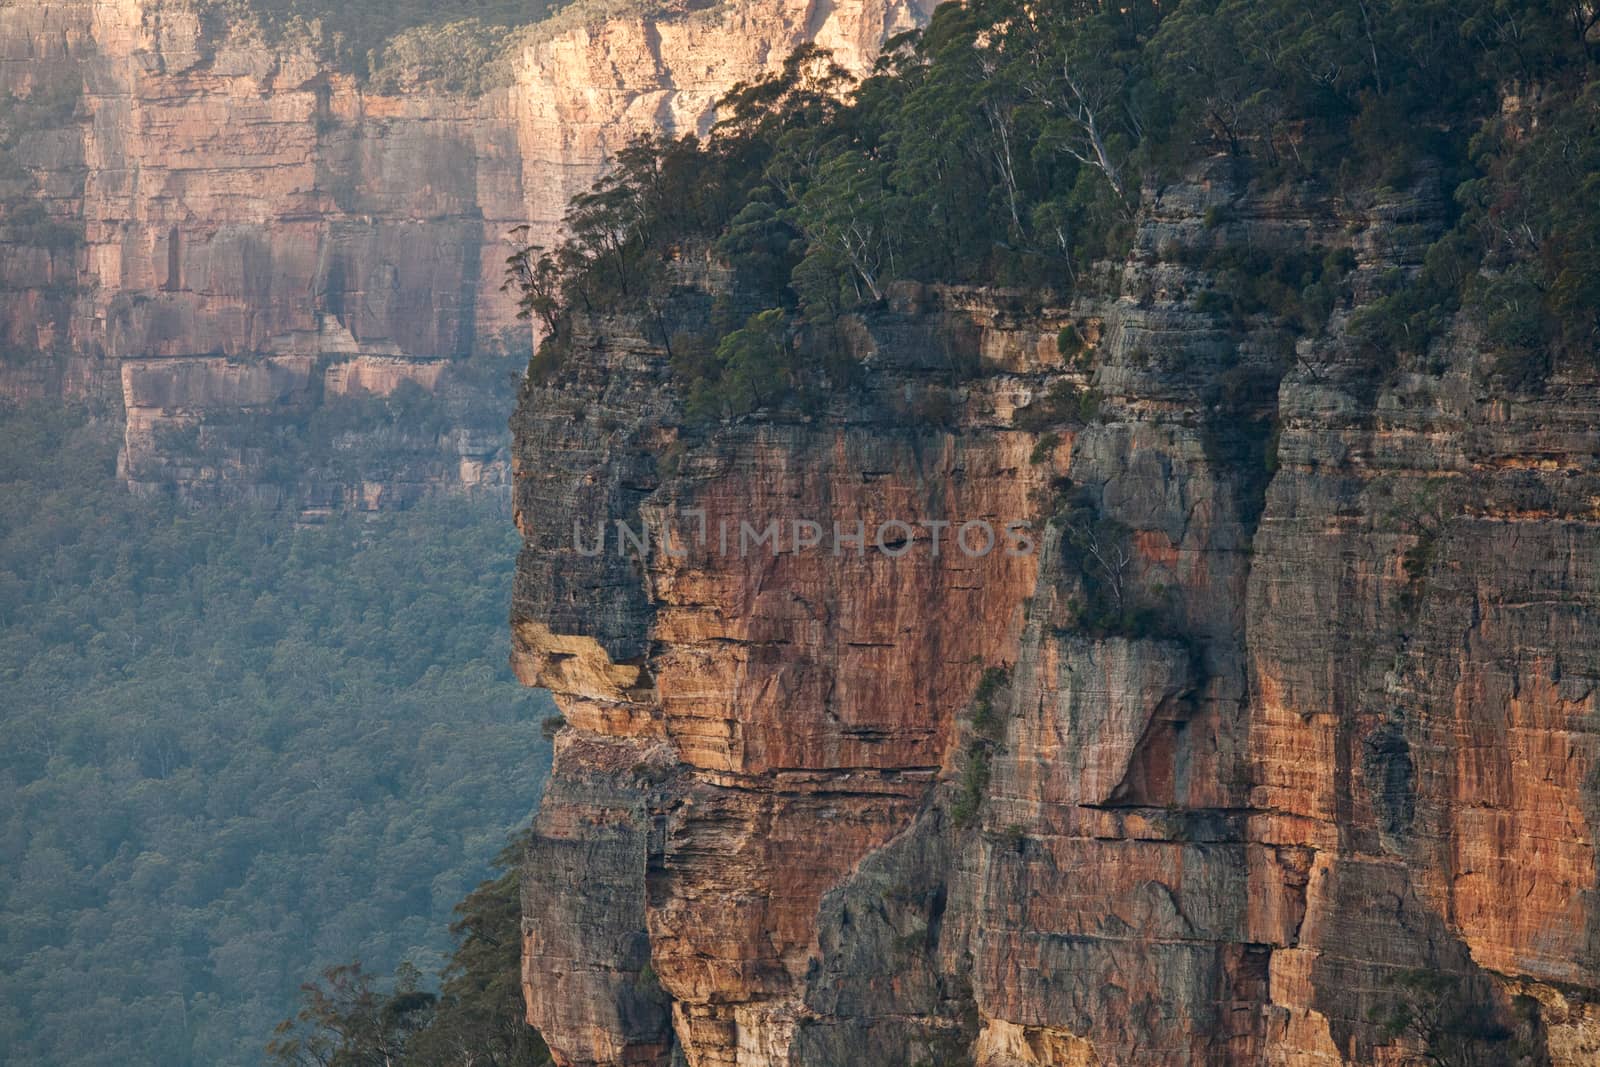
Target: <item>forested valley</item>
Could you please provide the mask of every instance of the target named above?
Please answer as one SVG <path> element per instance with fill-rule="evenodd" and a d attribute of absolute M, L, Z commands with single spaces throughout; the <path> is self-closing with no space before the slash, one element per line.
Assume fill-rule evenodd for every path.
<path fill-rule="evenodd" d="M 549 757 L 541 729 L 549 698 L 516 685 L 506 665 L 505 607 L 517 538 L 502 499 L 453 500 L 373 517 L 344 515 L 306 526 L 292 512 L 200 507 L 131 496 L 115 475 L 116 422 L 57 405 L 0 409 L 0 794 L 10 799 L 0 815 L 0 1061 L 22 1064 L 259 1064 L 276 1025 L 299 1008 L 301 986 L 328 968 L 353 965 L 387 991 L 406 975 L 425 1000 L 451 957 L 454 920 L 468 961 L 484 946 L 465 931 L 485 921 L 487 898 L 515 914 L 514 871 L 453 914 L 529 816 Z M 515 943 L 501 948 L 492 972 L 515 986 Z"/>

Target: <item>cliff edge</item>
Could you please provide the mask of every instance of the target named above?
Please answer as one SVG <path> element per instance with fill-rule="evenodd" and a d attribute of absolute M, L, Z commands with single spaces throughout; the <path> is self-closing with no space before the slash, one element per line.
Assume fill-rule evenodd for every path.
<path fill-rule="evenodd" d="M 515 418 L 514 497 L 525 540 L 513 607 L 514 663 L 523 682 L 552 690 L 565 718 L 524 875 L 524 969 L 529 1014 L 562 1064 L 688 1064 L 1321 1065 L 1417 1062 L 1418 1030 L 1384 1025 L 1396 1004 L 1484 1025 L 1458 1061 L 1575 1064 L 1600 1057 L 1594 786 L 1600 603 L 1600 378 L 1575 370 L 1520 389 L 1496 383 L 1469 320 L 1457 318 L 1430 364 L 1378 370 L 1347 328 L 1394 270 L 1413 271 L 1446 222 L 1435 182 L 1372 194 L 1362 204 L 1250 181 L 1248 166 L 1224 153 L 1145 193 L 1128 256 L 1101 291 L 1055 305 L 1019 291 L 903 284 L 834 327 L 859 377 L 815 411 L 759 411 L 708 427 L 691 417 L 667 346 L 635 315 L 576 313 L 562 367 L 527 383 Z M 1287 256 L 1331 251 L 1351 300 L 1308 338 L 1265 309 L 1231 317 L 1201 297 L 1218 286 L 1219 251 L 1240 245 Z M 713 260 L 684 256 L 685 286 L 727 292 Z M 970 540 L 1026 522 L 1032 543 L 955 543 L 965 523 Z M 781 544 L 718 539 L 747 521 L 755 536 L 775 522 Z"/>

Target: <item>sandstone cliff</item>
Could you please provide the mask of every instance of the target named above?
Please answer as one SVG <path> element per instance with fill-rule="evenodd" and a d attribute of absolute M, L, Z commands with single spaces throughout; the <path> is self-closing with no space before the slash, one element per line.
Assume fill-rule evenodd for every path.
<path fill-rule="evenodd" d="M 524 682 L 552 689 L 565 717 L 525 874 L 524 967 L 529 1014 L 563 1064 L 818 1065 L 1354 1064 L 1418 1062 L 1419 1045 L 1375 1026 L 1417 968 L 1445 976 L 1449 995 L 1515 1036 L 1527 1063 L 1582 1064 L 1600 1059 L 1594 790 L 1600 559 L 1600 379 L 1562 376 L 1528 394 L 1495 382 L 1464 324 L 1426 365 L 1381 366 L 1347 336 L 1345 310 L 1312 340 L 1299 341 L 1265 310 L 1232 320 L 1200 299 L 1215 281 L 1210 252 L 1241 242 L 1266 250 L 1342 249 L 1357 308 L 1387 271 L 1412 269 L 1444 214 L 1429 185 L 1356 204 L 1257 189 L 1223 158 L 1146 197 L 1131 255 L 1110 291 L 1055 308 L 1000 291 L 904 288 L 839 329 L 862 368 L 860 386 L 816 414 L 754 416 L 708 431 L 689 424 L 662 350 L 628 317 L 576 318 L 567 365 L 525 389 L 514 424 L 514 499 L 525 539 L 513 609 L 514 663 Z M 933 546 L 928 525 L 880 550 L 721 551 L 717 523 L 792 521 L 1031 521 L 1037 552 L 975 556 Z M 620 521 L 649 533 L 647 550 L 585 554 L 599 526 Z M 1091 621 L 1093 583 L 1142 606 L 1139 626 Z"/>
<path fill-rule="evenodd" d="M 289 487 L 307 503 L 410 495 L 431 483 L 504 484 L 507 458 L 501 436 L 478 425 L 501 423 L 503 410 L 463 422 L 459 409 L 494 408 L 504 374 L 493 366 L 494 389 L 452 369 L 475 355 L 526 351 L 529 333 L 500 287 L 510 230 L 531 223 L 531 240 L 551 244 L 569 197 L 590 185 L 610 155 L 637 131 L 704 129 L 723 91 L 772 67 L 800 43 L 816 40 L 855 71 L 867 68 L 885 36 L 916 25 L 927 12 L 919 0 L 777 0 L 600 16 L 580 5 L 518 39 L 508 84 L 475 97 L 423 89 L 378 96 L 302 49 L 268 42 L 193 5 L 169 0 L 25 0 L 0 4 L 0 88 L 27 101 L 57 101 L 22 113 L 3 182 L 10 231 L 0 272 L 4 350 L 0 391 L 9 396 L 120 394 L 128 425 L 123 467 L 135 485 L 177 485 L 193 495 L 276 490 L 258 458 L 274 436 L 299 437 L 308 414 L 347 393 L 384 397 L 404 381 L 441 395 L 450 411 L 448 431 L 410 435 L 405 448 L 356 478 L 311 471 Z M 18 212 L 43 206 L 49 225 L 20 228 Z"/>

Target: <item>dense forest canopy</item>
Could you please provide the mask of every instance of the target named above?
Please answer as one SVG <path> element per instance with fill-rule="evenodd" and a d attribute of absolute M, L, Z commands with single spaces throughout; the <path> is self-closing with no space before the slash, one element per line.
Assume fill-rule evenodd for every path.
<path fill-rule="evenodd" d="M 1513 378 L 1545 373 L 1559 360 L 1594 359 L 1600 331 L 1600 10 L 1587 0 L 1190 0 L 1175 4 L 978 0 L 940 7 L 927 30 L 891 41 L 876 73 L 854 87 L 819 49 L 797 53 L 779 74 L 730 94 L 707 141 L 642 138 L 617 156 L 612 173 L 571 207 L 568 239 L 558 250 L 529 249 L 511 263 L 528 314 L 542 318 L 548 336 L 532 368 L 537 378 L 559 367 L 567 346 L 561 309 L 637 308 L 670 350 L 695 414 L 739 414 L 782 397 L 835 387 L 849 369 L 832 365 L 808 328 L 881 298 L 894 280 L 995 284 L 1061 292 L 1112 287 L 1142 197 L 1202 156 L 1230 157 L 1253 181 L 1286 188 L 1307 183 L 1355 204 L 1378 188 L 1431 190 L 1451 205 L 1449 229 L 1438 236 L 1424 269 L 1384 279 L 1389 292 L 1351 326 L 1378 364 L 1423 353 L 1455 311 L 1466 307 Z M 1269 309 L 1312 330 L 1348 300 L 1338 281 L 1350 262 L 1258 262 L 1238 248 L 1233 262 L 1217 262 L 1224 289 L 1196 298 L 1221 315 Z M 687 330 L 674 315 L 673 259 L 687 246 L 707 247 L 734 269 L 737 291 L 722 298 L 713 330 Z"/>
<path fill-rule="evenodd" d="M 30 406 L 0 410 L 0 745 L 0 911 L 0 1062 L 51 1064 L 254 1064 L 303 984 L 326 967 L 357 962 L 384 977 L 409 960 L 428 989 L 446 960 L 452 909 L 483 877 L 511 832 L 525 825 L 549 758 L 541 732 L 549 698 L 516 685 L 506 666 L 505 606 L 518 539 L 502 500 L 453 501 L 374 518 L 347 516 L 304 528 L 291 515 L 244 508 L 194 509 L 130 496 L 115 476 L 116 429 L 76 411 Z"/>

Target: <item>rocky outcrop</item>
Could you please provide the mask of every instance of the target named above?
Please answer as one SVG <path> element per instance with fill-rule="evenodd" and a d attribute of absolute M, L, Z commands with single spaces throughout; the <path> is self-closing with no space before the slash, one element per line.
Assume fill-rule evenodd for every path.
<path fill-rule="evenodd" d="M 1382 364 L 1345 327 L 1386 271 L 1413 269 L 1443 214 L 1428 186 L 1362 204 L 1258 189 L 1220 158 L 1146 197 L 1133 252 L 1111 289 L 1052 308 L 1015 293 L 906 287 L 838 328 L 861 379 L 817 413 L 775 411 L 706 429 L 686 420 L 664 355 L 628 317 L 575 319 L 570 355 L 550 379 L 527 384 L 515 420 L 514 497 L 525 542 L 513 604 L 514 664 L 525 683 L 552 689 L 566 717 L 525 874 L 525 984 L 531 1017 L 563 1064 L 688 1062 L 692 1067 L 864 1063 L 1321 1065 L 1419 1062 L 1425 1033 L 1383 1025 L 1396 1005 L 1479 1022 L 1463 1053 L 1486 1063 L 1586 1064 L 1597 1056 L 1595 717 L 1600 379 L 1560 376 L 1524 395 L 1496 379 L 1462 324 L 1419 365 Z M 1244 246 L 1313 261 L 1342 295 L 1326 327 L 1303 334 L 1268 307 L 1241 309 L 1207 297 L 1226 251 Z M 965 553 L 950 538 L 965 522 L 1029 523 L 1030 542 Z M 864 551 L 832 536 L 866 527 Z M 780 543 L 753 542 L 775 520 Z"/>
<path fill-rule="evenodd" d="M 853 69 L 866 70 L 884 36 L 914 26 L 926 12 L 919 0 L 862 0 L 819 6 L 804 0 L 733 2 L 693 11 L 673 5 L 601 16 L 580 5 L 518 37 L 507 84 L 473 97 L 419 88 L 404 95 L 376 95 L 318 58 L 309 45 L 267 40 L 203 7 L 174 0 L 64 0 L 0 6 L 0 88 L 37 101 L 56 93 L 60 107 L 28 116 L 13 155 L 19 176 L 3 180 L 16 205 L 47 208 L 49 232 L 13 234 L 0 269 L 6 335 L 0 389 L 13 396 L 121 390 L 129 426 L 123 468 L 137 485 L 177 485 L 193 495 L 277 489 L 251 453 L 264 443 L 224 428 L 247 419 L 292 436 L 324 399 L 353 390 L 380 397 L 399 382 L 478 384 L 471 407 L 510 407 L 503 372 L 455 373 L 480 355 L 526 351 L 529 331 L 500 287 L 512 229 L 529 224 L 526 239 L 552 244 L 569 197 L 589 187 L 612 152 L 641 131 L 689 132 L 709 126 L 715 100 L 733 84 L 773 68 L 799 43 L 817 40 Z M 412 442 L 426 461 L 397 458 L 366 473 L 399 495 L 436 480 L 504 484 L 508 461 L 502 440 L 461 442 L 458 426 Z M 317 477 L 289 487 L 306 498 L 369 496 L 358 482 Z M 196 425 L 218 426 L 210 452 L 184 451 Z"/>

